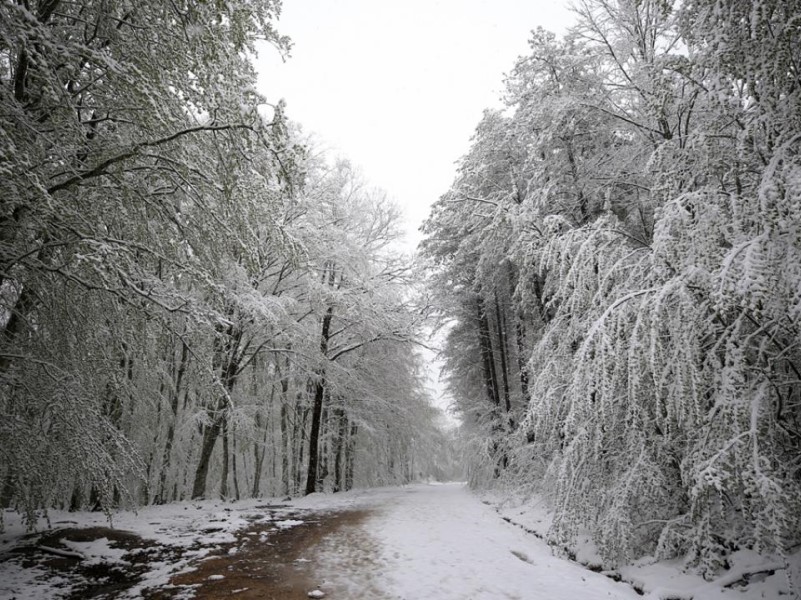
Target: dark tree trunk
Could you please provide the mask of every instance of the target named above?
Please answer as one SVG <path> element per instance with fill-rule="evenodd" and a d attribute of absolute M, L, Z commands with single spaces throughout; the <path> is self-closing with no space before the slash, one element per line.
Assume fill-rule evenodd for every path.
<path fill-rule="evenodd" d="M 229 430 L 227 420 L 223 420 L 222 427 L 222 472 L 220 486 L 220 498 L 224 499 L 228 499 L 229 458 Z"/>
<path fill-rule="evenodd" d="M 10 465 L 5 475 L 2 488 L 2 492 L 0 492 L 0 509 L 5 509 L 10 507 L 12 499 L 14 495 L 14 475 L 13 469 Z"/>
<path fill-rule="evenodd" d="M 264 450 L 260 453 L 259 450 L 258 445 L 254 445 L 254 476 L 253 485 L 251 489 L 251 497 L 255 498 L 259 496 L 260 488 L 261 471 L 263 466 Z"/>
<path fill-rule="evenodd" d="M 24 287 L 11 311 L 5 325 L 0 333 L 3 346 L 8 347 L 13 347 L 16 338 L 25 326 L 27 316 L 33 307 L 33 294 L 28 287 Z M 0 357 L 0 373 L 6 372 L 11 362 L 11 358 L 3 353 Z"/>
<path fill-rule="evenodd" d="M 188 362 L 189 350 L 187 344 L 182 341 L 182 345 L 181 354 L 173 388 L 171 392 L 170 406 L 171 410 L 171 420 L 168 426 L 167 434 L 163 451 L 161 467 L 159 477 L 159 482 L 156 495 L 153 503 L 162 504 L 166 502 L 166 479 L 171 460 L 171 456 L 179 407 L 179 400 L 182 387 L 182 383 Z"/>
<path fill-rule="evenodd" d="M 529 376 L 526 357 L 525 340 L 526 334 L 524 316 L 521 311 L 513 311 L 514 324 L 515 328 L 515 340 L 517 363 L 521 392 L 521 399 L 524 407 L 528 405 L 529 397 Z M 519 276 L 511 261 L 506 261 L 506 268 L 508 288 L 508 293 L 510 300 L 514 297 Z M 541 291 L 538 297 L 541 301 Z"/>
<path fill-rule="evenodd" d="M 495 407 L 499 407 L 500 401 L 495 365 L 495 361 L 492 348 L 489 325 L 482 299 L 478 297 L 476 303 L 478 327 L 479 327 L 479 342 L 482 365 L 483 378 L 487 397 L 491 404 Z"/>
<path fill-rule="evenodd" d="M 200 460 L 197 467 L 193 486 L 192 499 L 204 497 L 209 467 L 209 462 L 217 439 L 222 431 L 227 428 L 227 412 L 231 394 L 237 382 L 242 356 L 239 349 L 242 338 L 242 330 L 232 323 L 224 327 L 220 326 L 215 344 L 214 360 L 216 368 L 220 374 L 220 383 L 225 391 L 225 395 L 218 398 L 215 408 L 212 412 L 212 424 L 204 432 Z M 224 454 L 224 475 L 227 475 L 228 464 L 227 435 L 226 430 Z M 227 489 L 227 477 L 224 477 L 221 487 Z M 232 320 L 235 316 L 233 308 L 227 313 Z"/>
<path fill-rule="evenodd" d="M 294 492 L 299 494 L 303 484 L 304 465 L 307 434 L 306 425 L 310 408 L 304 406 L 299 408 L 299 410 L 296 414 L 296 420 L 294 442 L 297 446 L 297 450 L 296 454 L 297 458 L 294 469 Z"/>
<path fill-rule="evenodd" d="M 290 458 L 290 442 L 291 444 L 290 433 L 289 412 L 286 402 L 282 400 L 280 412 L 281 442 L 281 468 L 282 474 L 283 494 L 287 495 L 291 494 L 291 476 L 290 467 L 291 463 Z"/>
<path fill-rule="evenodd" d="M 317 480 L 318 458 L 320 428 L 326 387 L 325 369 L 321 368 L 314 386 L 314 397 L 312 407 L 312 414 L 311 429 L 309 437 L 309 458 L 305 491 L 307 495 L 317 491 Z M 327 353 L 331 322 L 333 315 L 333 306 L 329 306 L 323 318 L 321 330 L 320 345 L 321 356 L 325 357 Z"/>
<path fill-rule="evenodd" d="M 75 512 L 81 510 L 83 503 L 83 487 L 79 484 L 75 484 L 71 495 L 69 507 L 69 512 Z M 9 506 L 2 505 L 0 508 L 8 508 Z"/>
<path fill-rule="evenodd" d="M 500 416 L 501 400 L 496 369 L 490 328 L 483 301 L 479 295 L 477 299 L 477 313 L 479 329 L 479 339 L 485 387 L 488 398 L 492 405 L 492 433 L 494 438 L 492 451 L 497 460 L 494 472 L 495 477 L 499 476 L 502 468 L 507 465 L 507 458 L 504 452 L 500 450 L 498 442 L 498 435 L 501 430 Z"/>
<path fill-rule="evenodd" d="M 517 316 L 516 330 L 517 359 L 522 396 L 524 404 L 527 405 L 529 398 L 529 376 L 527 362 L 525 356 L 525 326 L 523 320 Z"/>
<path fill-rule="evenodd" d="M 495 309 L 498 334 L 498 345 L 501 365 L 503 392 L 504 407 L 507 414 L 511 411 L 511 404 L 508 377 L 508 360 L 507 356 L 508 350 L 505 328 L 506 324 L 500 304 L 499 298 L 496 289 L 495 296 Z"/>
<path fill-rule="evenodd" d="M 357 424 L 351 423 L 350 430 L 345 448 L 345 480 L 344 489 L 347 491 L 353 488 L 355 460 L 355 450 L 356 436 L 358 432 Z"/>
<path fill-rule="evenodd" d="M 309 457 L 305 493 L 307 495 L 315 492 L 317 488 L 318 450 L 320 426 L 322 413 L 325 383 L 324 375 L 321 373 L 315 385 L 315 393 L 313 401 L 312 410 L 311 430 L 309 436 Z"/>
<path fill-rule="evenodd" d="M 330 395 L 327 389 L 324 394 L 323 406 L 323 412 L 321 418 L 321 427 L 320 440 L 318 444 L 320 448 L 318 452 L 319 457 L 318 478 L 317 476 L 318 486 L 318 490 L 320 490 L 329 474 L 329 470 L 331 443 L 331 431 L 332 427 L 330 413 L 327 407 L 330 403 Z"/>
<path fill-rule="evenodd" d="M 335 427 L 336 431 L 333 454 L 334 454 L 334 475 L 333 492 L 341 492 L 345 485 L 343 464 L 344 460 L 344 450 L 348 428 L 348 423 L 347 418 L 343 411 L 340 409 L 335 411 L 336 419 Z"/>
<path fill-rule="evenodd" d="M 231 459 L 232 477 L 234 489 L 234 497 L 237 501 L 241 499 L 241 496 L 238 478 L 237 465 L 237 452 L 235 431 L 231 430 L 231 444 L 232 450 Z"/>
<path fill-rule="evenodd" d="M 543 323 L 547 325 L 553 318 L 553 310 L 549 311 L 546 305 L 543 287 L 544 277 L 537 275 L 532 278 L 532 284 L 535 298 L 537 299 L 537 309 L 539 313 L 539 316 Z"/>
<path fill-rule="evenodd" d="M 269 422 L 265 419 L 262 423 L 261 413 L 257 413 L 256 418 L 256 425 L 257 429 L 263 427 L 264 431 L 261 444 L 254 444 L 254 480 L 251 495 L 251 497 L 258 497 L 260 493 L 260 484 L 267 445 L 268 435 L 269 430 L 267 426 Z M 272 400 L 274 394 L 271 394 L 271 404 Z M 282 440 L 283 438 L 283 424 L 282 426 Z M 283 405 L 282 412 L 283 414 Z"/>
<path fill-rule="evenodd" d="M 191 499 L 201 499 L 205 497 L 205 491 L 207 478 L 211 457 L 216 441 L 220 434 L 222 427 L 224 417 L 221 415 L 217 415 L 209 426 L 204 429 L 202 438 L 200 458 L 196 469 Z"/>

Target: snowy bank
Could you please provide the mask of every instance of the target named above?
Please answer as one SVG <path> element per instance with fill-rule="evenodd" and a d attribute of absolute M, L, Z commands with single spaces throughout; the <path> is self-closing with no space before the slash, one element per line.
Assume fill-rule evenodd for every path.
<path fill-rule="evenodd" d="M 601 557 L 589 534 L 584 532 L 578 535 L 575 543 L 567 548 L 553 548 L 557 554 L 562 554 L 593 571 L 601 572 L 611 578 L 628 583 L 647 598 L 655 600 L 748 600 L 752 599 L 779 600 L 798 597 L 801 589 L 801 550 L 797 550 L 789 556 L 763 555 L 744 550 L 733 553 L 728 560 L 730 567 L 710 582 L 694 572 L 681 560 L 657 560 L 652 557 L 646 557 L 612 570 L 604 570 Z M 553 514 L 548 508 L 544 499 L 538 496 L 509 498 L 490 492 L 480 494 L 485 502 L 493 507 L 503 519 L 544 540 L 548 540 Z"/>

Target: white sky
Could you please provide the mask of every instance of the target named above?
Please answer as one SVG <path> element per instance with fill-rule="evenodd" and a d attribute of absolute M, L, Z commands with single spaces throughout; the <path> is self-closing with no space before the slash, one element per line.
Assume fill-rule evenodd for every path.
<path fill-rule="evenodd" d="M 285 0 L 277 31 L 293 39 L 291 57 L 284 63 L 272 48 L 262 48 L 257 65 L 260 92 L 270 101 L 287 100 L 287 115 L 360 169 L 368 182 L 381 188 L 405 211 L 410 250 L 421 240 L 417 230 L 427 216 L 431 204 L 448 189 L 455 175 L 455 162 L 468 151 L 470 138 L 485 108 L 497 106 L 505 72 L 511 70 L 517 57 L 527 53 L 529 32 L 539 26 L 561 34 L 574 20 L 564 0 Z M 438 363 L 428 352 L 429 380 L 438 404 L 444 408 L 449 403 L 437 379 Z"/>
<path fill-rule="evenodd" d="M 288 116 L 359 167 L 369 182 L 384 189 L 405 210 L 412 247 L 420 240 L 417 231 L 433 202 L 447 190 L 455 175 L 454 162 L 468 150 L 469 140 L 484 108 L 496 106 L 504 73 L 511 69 L 517 57 L 527 52 L 528 33 L 538 25 L 560 33 L 574 20 L 564 0 L 286 0 L 277 27 L 280 33 L 291 37 L 294 45 L 290 58 L 283 64 L 275 51 L 262 49 L 257 65 L 261 92 L 272 102 L 285 98 Z"/>

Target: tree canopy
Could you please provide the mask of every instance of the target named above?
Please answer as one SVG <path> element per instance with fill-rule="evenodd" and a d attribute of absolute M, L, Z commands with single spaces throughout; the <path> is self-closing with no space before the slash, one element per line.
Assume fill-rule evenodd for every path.
<path fill-rule="evenodd" d="M 118 2 L 41 0 L 0 5 L 0 409 L 0 503 L 29 513 L 55 506 L 104 508 L 189 498 L 294 494 L 408 480 L 428 475 L 436 465 L 425 459 L 445 445 L 423 386 L 416 346 L 421 319 L 407 292 L 410 260 L 397 250 L 398 211 L 380 190 L 371 189 L 347 162 L 321 153 L 287 116 L 284 104 L 270 105 L 257 93 L 252 58 L 256 41 L 268 41 L 278 52 L 287 53 L 291 42 L 274 29 L 280 2 Z"/>

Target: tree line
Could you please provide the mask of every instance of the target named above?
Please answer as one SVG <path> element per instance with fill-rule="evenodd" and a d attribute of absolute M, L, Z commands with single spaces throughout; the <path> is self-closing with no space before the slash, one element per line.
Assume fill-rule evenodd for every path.
<path fill-rule="evenodd" d="M 608 566 L 644 556 L 684 557 L 709 578 L 739 549 L 787 553 L 801 540 L 801 160 L 801 4 L 789 0 L 577 0 L 574 25 L 561 38 L 541 29 L 533 30 L 528 54 L 519 58 L 505 80 L 502 108 L 485 111 L 450 189 L 437 201 L 425 226 L 422 246 L 443 329 L 448 381 L 469 440 L 472 482 L 545 495 L 554 511 L 551 541 L 567 546 L 589 531 Z"/>
<path fill-rule="evenodd" d="M 266 42 L 286 54 L 291 43 L 273 28 L 281 6 L 277 0 L 240 2 L 52 0 L 23 0 L 0 4 L 0 454 L 0 506 L 23 510 L 32 521 L 42 507 L 101 508 L 196 498 L 299 494 L 403 481 L 435 473 L 434 457 L 444 443 L 428 400 L 415 347 L 426 311 L 413 301 L 409 259 L 398 250 L 399 212 L 380 190 L 370 188 L 348 162 L 323 153 L 287 118 L 284 104 L 270 105 L 255 91 L 256 77 L 251 60 L 258 42 Z"/>

